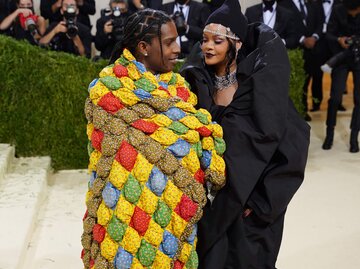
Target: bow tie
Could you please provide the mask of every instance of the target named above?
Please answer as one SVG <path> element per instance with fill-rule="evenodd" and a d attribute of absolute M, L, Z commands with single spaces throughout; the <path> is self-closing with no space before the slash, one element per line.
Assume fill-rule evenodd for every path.
<path fill-rule="evenodd" d="M 324 0 L 321 2 L 331 4 L 331 1 L 329 0 Z"/>
<path fill-rule="evenodd" d="M 268 11 L 273 12 L 274 10 L 273 6 L 265 6 L 263 10 L 264 12 Z"/>

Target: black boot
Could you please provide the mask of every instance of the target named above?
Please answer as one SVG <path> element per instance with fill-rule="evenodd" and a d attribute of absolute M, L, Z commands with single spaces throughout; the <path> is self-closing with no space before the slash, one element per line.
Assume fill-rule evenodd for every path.
<path fill-rule="evenodd" d="M 322 147 L 324 150 L 328 150 L 331 149 L 333 143 L 334 133 L 334 128 L 332 127 L 327 127 L 326 132 L 326 136 L 323 144 Z"/>
<path fill-rule="evenodd" d="M 353 130 L 351 131 L 350 140 L 350 152 L 353 153 L 359 152 L 358 136 L 359 130 Z"/>

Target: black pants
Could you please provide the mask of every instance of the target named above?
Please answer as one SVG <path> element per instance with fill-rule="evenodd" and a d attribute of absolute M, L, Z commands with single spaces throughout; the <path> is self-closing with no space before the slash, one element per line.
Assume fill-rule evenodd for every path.
<path fill-rule="evenodd" d="M 328 102 L 328 107 L 326 125 L 329 127 L 336 127 L 336 118 L 338 107 L 342 100 L 342 95 L 345 88 L 348 74 L 351 70 L 353 74 L 354 86 L 354 90 L 353 94 L 354 98 L 354 108 L 352 113 L 351 124 L 350 128 L 353 130 L 360 130 L 360 63 L 355 64 L 343 64 L 339 66 L 334 68 L 331 75 L 332 80 L 330 98 Z"/>
<path fill-rule="evenodd" d="M 282 237 L 284 218 L 285 212 L 279 216 L 275 222 L 270 224 L 257 217 L 254 212 L 244 219 L 240 213 L 236 219 L 226 232 L 225 232 L 208 252 L 203 260 L 200 260 L 199 269 L 274 269 L 281 243 Z"/>

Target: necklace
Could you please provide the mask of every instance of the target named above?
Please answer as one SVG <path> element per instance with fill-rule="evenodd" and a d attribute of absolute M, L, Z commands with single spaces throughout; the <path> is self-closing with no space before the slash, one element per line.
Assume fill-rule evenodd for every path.
<path fill-rule="evenodd" d="M 228 75 L 222 76 L 216 76 L 215 74 L 214 85 L 215 89 L 216 89 L 220 91 L 224 90 L 224 89 L 229 87 L 237 82 L 236 74 L 236 70 L 234 70 L 234 71 L 227 76 Z"/>

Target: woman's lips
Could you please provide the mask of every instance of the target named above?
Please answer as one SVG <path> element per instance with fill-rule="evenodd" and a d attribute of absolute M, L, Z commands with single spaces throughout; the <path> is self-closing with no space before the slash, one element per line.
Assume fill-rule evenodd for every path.
<path fill-rule="evenodd" d="M 207 58 L 211 58 L 215 56 L 214 54 L 209 53 L 205 53 L 205 57 Z"/>

